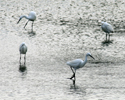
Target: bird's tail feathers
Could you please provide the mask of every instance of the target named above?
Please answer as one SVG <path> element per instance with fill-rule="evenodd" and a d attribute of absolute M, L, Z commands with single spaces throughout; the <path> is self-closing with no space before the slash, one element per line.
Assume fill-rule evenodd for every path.
<path fill-rule="evenodd" d="M 68 65 L 70 65 L 70 62 L 65 63 Z"/>

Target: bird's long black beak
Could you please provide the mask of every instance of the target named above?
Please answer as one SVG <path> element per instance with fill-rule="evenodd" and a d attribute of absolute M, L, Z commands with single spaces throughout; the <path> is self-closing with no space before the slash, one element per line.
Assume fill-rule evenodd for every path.
<path fill-rule="evenodd" d="M 91 56 L 94 60 L 95 58 L 94 57 L 90 55 L 90 58 Z"/>
<path fill-rule="evenodd" d="M 20 18 L 17 23 L 18 24 L 20 22 L 21 18 Z"/>

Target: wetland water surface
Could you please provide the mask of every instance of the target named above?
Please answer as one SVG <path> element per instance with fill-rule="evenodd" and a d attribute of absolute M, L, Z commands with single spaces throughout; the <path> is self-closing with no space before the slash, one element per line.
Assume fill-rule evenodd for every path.
<path fill-rule="evenodd" d="M 3 100 L 124 100 L 125 98 L 125 60 L 125 31 L 124 29 L 125 25 L 123 22 L 125 19 L 125 11 L 124 7 L 125 3 L 124 0 L 120 0 L 116 1 L 112 0 L 111 1 L 101 0 L 103 1 L 95 0 L 91 0 L 87 1 L 83 0 L 58 0 L 32 0 L 34 1 L 26 0 L 5 0 L 3 1 L 1 0 L 0 7 L 0 53 L 0 63 L 1 67 L 0 74 L 0 99 Z M 70 69 L 66 64 L 67 61 L 79 58 L 84 60 L 84 57 L 87 52 L 91 52 L 95 59 L 88 58 L 88 62 L 84 68 L 77 70 L 76 75 L 76 88 L 73 87 L 72 82 L 73 81 L 66 79 L 71 77 L 72 73 Z M 112 43 L 104 44 L 105 37 L 105 33 L 101 30 L 100 25 L 100 21 L 106 21 L 110 23 L 115 28 L 115 33 L 112 34 L 111 39 Z M 28 49 L 26 63 L 26 71 L 20 72 L 19 57 L 19 45 L 23 42 L 27 43 Z M 36 12 L 37 18 L 34 24 L 34 34 L 31 33 L 31 23 L 30 21 L 24 30 L 23 27 L 27 21 L 26 19 L 22 19 L 19 24 L 16 24 L 18 20 L 21 15 L 27 15 L 32 10 Z M 23 61 L 23 55 L 22 57 L 22 63 Z"/>

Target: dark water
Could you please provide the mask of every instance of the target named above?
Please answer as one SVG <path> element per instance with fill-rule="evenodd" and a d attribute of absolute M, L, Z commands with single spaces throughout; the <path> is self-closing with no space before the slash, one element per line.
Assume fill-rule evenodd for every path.
<path fill-rule="evenodd" d="M 125 65 L 124 67 L 125 61 L 125 54 L 124 50 L 125 44 L 125 32 L 125 28 L 124 19 L 125 21 L 124 6 L 125 4 L 123 0 L 115 1 L 108 1 L 104 0 L 100 1 L 96 0 L 88 0 L 90 1 L 82 0 L 74 0 L 70 1 L 60 0 L 61 1 L 53 0 L 37 0 L 33 1 L 27 0 L 28 1 L 22 0 L 7 0 L 5 1 L 1 1 L 0 5 L 0 52 L 1 50 L 0 59 L 0 63 L 1 67 L 0 74 L 0 99 L 3 100 L 69 100 L 124 100 L 125 98 L 124 93 L 125 95 Z M 72 60 L 78 58 L 84 59 L 84 57 L 87 52 L 91 52 L 91 53 L 95 58 L 95 60 L 88 58 L 88 62 L 84 68 L 77 70 L 76 77 L 76 88 L 73 87 L 72 81 L 67 79 L 72 75 L 70 68 L 66 64 L 67 61 Z M 37 15 L 37 19 L 34 23 L 34 33 L 31 33 L 31 22 L 29 22 L 25 30 L 23 27 L 26 23 L 26 19 L 22 19 L 20 23 L 16 24 L 18 20 L 20 15 L 27 15 L 31 10 L 35 11 Z M 100 25 L 100 21 L 106 21 L 113 25 L 115 33 L 111 34 L 111 43 L 105 43 L 105 33 L 101 30 Z M 20 69 L 19 60 L 19 46 L 23 41 L 28 45 L 27 60 L 25 68 Z M 23 55 L 22 57 L 22 63 L 23 61 Z"/>

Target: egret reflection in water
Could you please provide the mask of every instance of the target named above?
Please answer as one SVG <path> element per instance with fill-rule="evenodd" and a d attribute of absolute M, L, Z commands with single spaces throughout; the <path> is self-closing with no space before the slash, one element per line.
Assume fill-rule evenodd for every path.
<path fill-rule="evenodd" d="M 27 67 L 24 65 L 19 65 L 19 71 L 23 73 L 23 72 L 27 71 Z"/>

